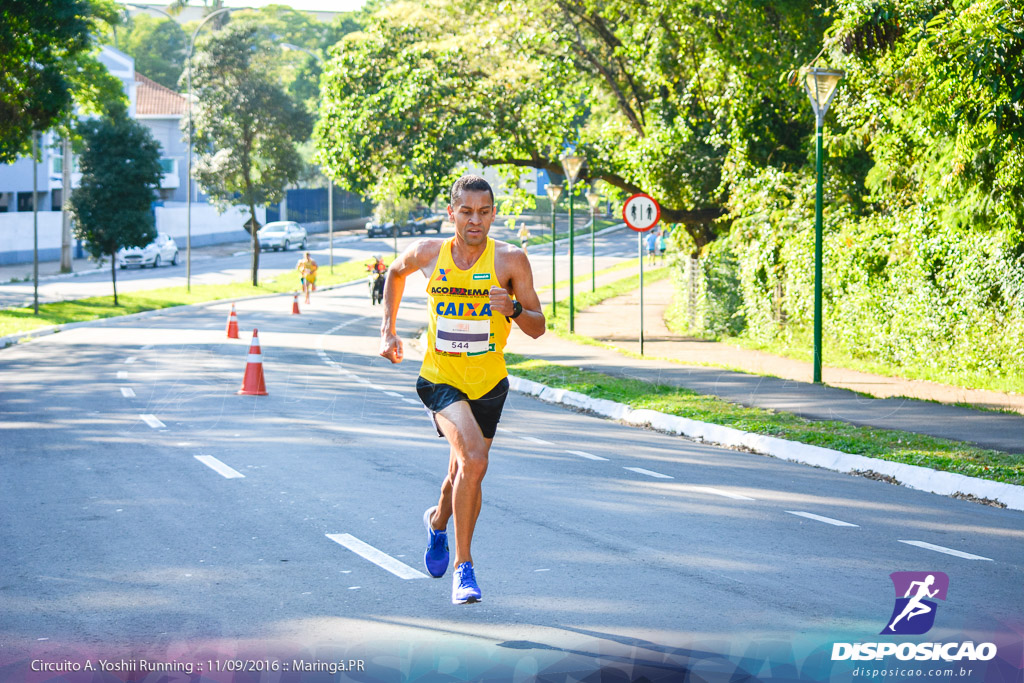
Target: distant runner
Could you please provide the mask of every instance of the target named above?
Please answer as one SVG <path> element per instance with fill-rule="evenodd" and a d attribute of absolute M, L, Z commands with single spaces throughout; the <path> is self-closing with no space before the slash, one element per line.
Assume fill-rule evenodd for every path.
<path fill-rule="evenodd" d="M 315 290 L 316 273 L 318 266 L 307 250 L 304 254 L 304 258 L 297 262 L 296 268 L 300 273 L 301 282 L 306 304 L 310 304 L 310 293 Z"/>
<path fill-rule="evenodd" d="M 461 177 L 452 187 L 448 214 L 456 229 L 453 239 L 422 239 L 409 246 L 389 267 L 385 288 L 380 355 L 398 364 L 403 360 L 403 345 L 396 331 L 396 319 L 408 276 L 418 269 L 428 276 L 429 321 L 426 353 L 417 383 L 417 392 L 432 416 L 437 433 L 450 443 L 450 460 L 437 505 L 427 509 L 423 519 L 429 535 L 424 559 L 427 570 L 435 579 L 445 575 L 449 562 L 447 523 L 454 516 L 455 556 L 452 596 L 453 605 L 481 601 L 481 592 L 475 577 L 471 544 L 482 501 L 481 483 L 487 469 L 489 452 L 509 387 L 503 351 L 513 321 L 527 334 L 535 339 L 545 332 L 545 320 L 534 286 L 530 264 L 522 249 L 487 237 L 496 213 L 492 189 L 482 177 L 470 175 Z"/>

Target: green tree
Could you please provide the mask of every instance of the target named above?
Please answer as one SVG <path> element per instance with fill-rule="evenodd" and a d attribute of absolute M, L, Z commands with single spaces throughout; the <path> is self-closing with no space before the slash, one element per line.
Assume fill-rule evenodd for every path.
<path fill-rule="evenodd" d="M 79 129 L 85 148 L 79 159 L 82 176 L 79 187 L 72 192 L 69 204 L 76 219 L 75 236 L 85 241 L 86 248 L 95 259 L 110 256 L 114 301 L 117 306 L 115 253 L 122 247 L 141 247 L 152 241 L 156 236 L 151 205 L 162 177 L 160 145 L 146 128 L 122 112 L 112 117 L 82 121 Z"/>
<path fill-rule="evenodd" d="M 734 171 L 750 162 L 776 164 L 807 163 L 800 144 L 810 127 L 799 92 L 785 87 L 779 77 L 796 55 L 815 51 L 825 24 L 820 7 L 807 10 L 803 3 L 734 3 L 727 14 L 716 0 L 523 0 L 486 4 L 463 0 L 432 0 L 422 3 L 401 2 L 383 6 L 363 32 L 350 35 L 337 46 L 323 78 L 324 98 L 316 135 L 322 160 L 338 182 L 350 189 L 372 193 L 382 175 L 393 176 L 402 191 L 430 201 L 455 167 L 467 161 L 510 169 L 541 168 L 561 174 L 560 156 L 573 147 L 589 159 L 584 180 L 601 180 L 624 193 L 646 191 L 660 202 L 664 221 L 683 224 L 697 250 L 717 236 L 714 221 L 724 215 Z"/>
<path fill-rule="evenodd" d="M 256 206 L 280 201 L 288 184 L 296 181 L 301 169 L 301 158 L 295 145 L 307 139 L 310 131 L 310 117 L 291 100 L 273 77 L 273 62 L 278 56 L 278 49 L 258 39 L 259 29 L 255 24 L 236 21 L 208 37 L 198 50 L 193 61 L 193 91 L 196 101 L 193 109 L 195 146 L 198 151 L 196 177 L 201 187 L 218 207 L 243 206 L 249 209 L 252 225 L 256 222 Z M 250 229 L 252 237 L 252 285 L 258 284 L 259 248 L 256 231 Z"/>
<path fill-rule="evenodd" d="M 118 45 L 120 49 L 134 58 L 137 71 L 166 87 L 176 90 L 181 75 L 185 67 L 185 60 L 188 44 L 188 37 L 183 29 L 177 22 L 164 18 L 158 18 L 143 14 L 138 14 L 129 20 L 127 31 L 123 32 L 119 38 Z"/>
<path fill-rule="evenodd" d="M 45 131 L 58 124 L 68 125 L 76 102 L 83 110 L 95 112 L 124 101 L 120 81 L 110 75 L 95 58 L 93 37 L 103 22 L 114 23 L 119 18 L 112 0 L 47 0 L 39 2 L 4 2 L 0 7 L 0 163 L 10 163 L 29 151 L 32 131 Z"/>

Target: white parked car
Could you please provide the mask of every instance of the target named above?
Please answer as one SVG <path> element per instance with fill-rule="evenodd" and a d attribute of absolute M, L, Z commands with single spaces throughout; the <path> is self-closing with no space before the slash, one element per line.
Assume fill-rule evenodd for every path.
<path fill-rule="evenodd" d="M 158 267 L 164 263 L 169 263 L 176 266 L 179 261 L 179 251 L 174 239 L 164 233 L 159 233 L 154 241 L 142 248 L 122 248 L 116 252 L 117 265 L 122 269 L 132 266 L 144 267 L 148 265 L 154 268 Z"/>
<path fill-rule="evenodd" d="M 297 246 L 301 249 L 307 249 L 307 231 L 295 221 L 276 221 L 268 223 L 259 230 L 257 235 L 261 251 L 266 249 L 283 250 L 287 251 L 293 246 Z"/>

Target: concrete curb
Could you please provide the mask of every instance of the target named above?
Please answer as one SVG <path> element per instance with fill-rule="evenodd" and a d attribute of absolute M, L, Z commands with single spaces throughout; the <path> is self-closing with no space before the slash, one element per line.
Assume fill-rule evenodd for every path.
<path fill-rule="evenodd" d="M 590 411 L 598 415 L 636 426 L 644 426 L 704 442 L 751 451 L 755 453 L 844 473 L 871 471 L 895 478 L 900 484 L 911 488 L 942 495 L 964 494 L 997 501 L 1014 510 L 1024 510 L 1024 487 L 911 465 L 891 462 L 757 434 L 644 409 L 635 410 L 626 405 L 603 399 L 597 399 L 572 391 L 554 388 L 510 375 L 510 388 L 521 393 L 535 396 L 545 401 Z"/>

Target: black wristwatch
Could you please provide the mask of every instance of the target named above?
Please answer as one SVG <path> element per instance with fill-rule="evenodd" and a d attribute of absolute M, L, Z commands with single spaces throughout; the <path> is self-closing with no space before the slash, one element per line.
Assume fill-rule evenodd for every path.
<path fill-rule="evenodd" d="M 509 319 L 514 319 L 520 315 L 523 311 L 523 307 L 521 303 L 517 300 L 513 300 L 513 312 Z"/>

